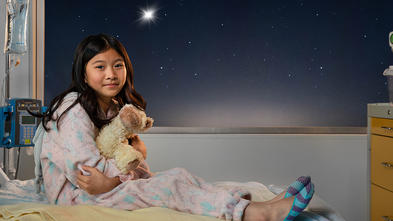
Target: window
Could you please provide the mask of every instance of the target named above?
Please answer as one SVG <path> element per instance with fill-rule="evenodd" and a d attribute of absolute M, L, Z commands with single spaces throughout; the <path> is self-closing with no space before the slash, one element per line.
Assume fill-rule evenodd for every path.
<path fill-rule="evenodd" d="M 115 36 L 125 45 L 134 67 L 135 75 L 135 88 L 148 102 L 147 113 L 154 118 L 156 126 L 229 127 L 362 127 L 367 126 L 366 103 L 388 102 L 386 79 L 381 73 L 393 62 L 393 54 L 388 44 L 388 35 L 391 30 L 393 1 L 376 2 L 360 1 L 356 4 L 344 1 L 271 1 L 199 0 L 149 1 L 152 5 L 146 5 L 145 1 L 98 0 L 92 1 L 60 0 L 45 2 L 45 104 L 69 86 L 73 53 L 76 46 L 83 38 L 91 34 L 106 33 Z M 142 13 L 150 8 L 154 10 L 155 21 L 141 21 Z"/>

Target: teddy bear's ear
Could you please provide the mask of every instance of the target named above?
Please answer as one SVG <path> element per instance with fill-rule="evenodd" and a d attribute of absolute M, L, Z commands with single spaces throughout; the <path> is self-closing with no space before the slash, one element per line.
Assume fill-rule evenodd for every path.
<path fill-rule="evenodd" d="M 148 129 L 152 127 L 153 125 L 154 120 L 152 118 L 148 117 L 147 116 L 146 122 L 145 129 Z"/>

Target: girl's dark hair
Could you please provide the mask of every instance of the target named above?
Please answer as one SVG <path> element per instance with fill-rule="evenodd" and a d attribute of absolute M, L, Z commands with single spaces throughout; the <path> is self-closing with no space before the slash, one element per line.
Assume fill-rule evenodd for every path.
<path fill-rule="evenodd" d="M 141 95 L 136 92 L 133 81 L 133 70 L 131 62 L 124 47 L 116 38 L 103 34 L 89 36 L 82 40 L 77 47 L 74 55 L 72 71 L 72 82 L 68 89 L 57 96 L 51 101 L 47 111 L 42 114 L 33 114 L 34 116 L 42 118 L 44 127 L 47 132 L 50 128 L 46 126 L 49 121 L 56 120 L 58 125 L 62 117 L 73 107 L 77 104 L 80 103 L 85 110 L 96 127 L 100 128 L 109 123 L 114 118 L 108 119 L 100 119 L 98 114 L 100 110 L 95 91 L 85 82 L 85 68 L 88 61 L 98 54 L 104 52 L 109 49 L 114 49 L 124 60 L 127 73 L 125 84 L 119 93 L 115 97 L 120 107 L 130 103 L 142 110 L 146 109 L 146 103 Z M 55 118 L 54 114 L 63 101 L 65 96 L 71 92 L 78 92 L 78 96 L 74 103 L 67 108 L 61 115 Z"/>

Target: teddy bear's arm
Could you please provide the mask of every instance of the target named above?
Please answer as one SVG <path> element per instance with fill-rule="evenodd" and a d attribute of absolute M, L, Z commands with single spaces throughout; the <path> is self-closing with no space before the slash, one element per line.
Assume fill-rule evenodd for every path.
<path fill-rule="evenodd" d="M 129 173 L 130 171 L 135 169 L 143 159 L 143 158 L 142 154 L 138 151 L 137 151 L 131 146 L 127 144 L 122 143 L 115 149 L 114 154 L 114 159 L 117 166 L 122 173 L 125 174 Z"/>

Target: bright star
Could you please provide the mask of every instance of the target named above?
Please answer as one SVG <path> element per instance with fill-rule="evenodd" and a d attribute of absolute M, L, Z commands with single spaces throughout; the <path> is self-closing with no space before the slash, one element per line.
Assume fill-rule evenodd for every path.
<path fill-rule="evenodd" d="M 140 16 L 138 20 L 141 23 L 155 23 L 155 22 L 157 19 L 156 12 L 159 10 L 155 7 L 147 7 L 143 9 L 140 9 L 139 12 Z"/>
<path fill-rule="evenodd" d="M 141 17 L 145 20 L 153 20 L 154 18 L 154 11 L 149 9 L 150 10 L 143 10 L 143 17 Z"/>

